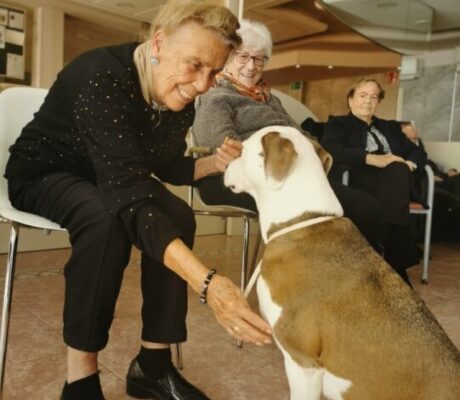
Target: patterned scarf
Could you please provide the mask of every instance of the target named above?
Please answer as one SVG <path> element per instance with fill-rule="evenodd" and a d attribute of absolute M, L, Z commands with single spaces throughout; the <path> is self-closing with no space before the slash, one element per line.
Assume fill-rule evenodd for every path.
<path fill-rule="evenodd" d="M 391 149 L 387 140 L 385 136 L 372 124 L 368 128 L 367 134 L 366 151 L 372 154 L 392 154 Z"/>
<path fill-rule="evenodd" d="M 242 95 L 247 96 L 259 101 L 266 103 L 270 100 L 270 89 L 268 85 L 261 79 L 253 86 L 247 86 L 237 80 L 231 75 L 224 72 L 220 72 L 216 77 L 216 81 L 217 85 L 224 86 L 231 86 Z"/>

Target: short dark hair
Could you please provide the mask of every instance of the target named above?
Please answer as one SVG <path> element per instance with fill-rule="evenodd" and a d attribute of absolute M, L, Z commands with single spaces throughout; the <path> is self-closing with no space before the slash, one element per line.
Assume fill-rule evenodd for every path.
<path fill-rule="evenodd" d="M 385 92 L 381 85 L 376 79 L 370 78 L 361 78 L 352 84 L 352 85 L 346 96 L 347 106 L 348 104 L 348 100 L 354 96 L 356 89 L 360 87 L 369 82 L 373 82 L 374 83 L 378 86 L 379 90 L 379 96 L 378 98 L 379 102 L 384 99 L 385 93 Z"/>

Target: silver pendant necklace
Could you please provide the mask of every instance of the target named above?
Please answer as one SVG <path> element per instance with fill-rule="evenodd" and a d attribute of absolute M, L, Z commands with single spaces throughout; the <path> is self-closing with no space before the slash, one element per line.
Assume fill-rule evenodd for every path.
<path fill-rule="evenodd" d="M 151 121 L 154 123 L 154 129 L 155 129 L 160 125 L 161 121 L 162 112 L 166 111 L 169 109 L 167 107 L 163 106 L 161 106 L 153 100 L 151 105 L 153 112 L 151 117 Z"/>

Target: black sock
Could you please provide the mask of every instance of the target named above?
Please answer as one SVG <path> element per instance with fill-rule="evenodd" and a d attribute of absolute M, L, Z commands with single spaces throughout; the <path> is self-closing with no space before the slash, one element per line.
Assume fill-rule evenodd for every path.
<path fill-rule="evenodd" d="M 139 364 L 142 370 L 147 377 L 154 379 L 160 378 L 164 376 L 166 371 L 170 368 L 172 364 L 171 357 L 171 352 L 170 348 L 162 349 L 148 349 L 142 346 L 138 358 Z"/>
<path fill-rule="evenodd" d="M 99 377 L 99 372 L 94 374 L 78 380 L 71 383 L 70 384 L 66 382 L 64 386 L 61 399 L 64 400 L 79 400 L 83 399 L 88 400 L 104 400 Z"/>
<path fill-rule="evenodd" d="M 396 270 L 397 274 L 398 273 L 405 283 L 407 283 L 409 287 L 413 288 L 412 283 L 411 285 L 410 279 L 408 275 L 406 270 L 404 269 L 400 270 Z"/>

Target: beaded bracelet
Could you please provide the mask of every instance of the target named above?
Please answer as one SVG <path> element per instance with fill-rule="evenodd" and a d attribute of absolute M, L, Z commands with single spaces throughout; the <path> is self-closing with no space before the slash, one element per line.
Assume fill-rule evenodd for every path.
<path fill-rule="evenodd" d="M 213 277 L 216 273 L 216 269 L 211 269 L 208 273 L 205 280 L 204 281 L 201 286 L 200 295 L 200 303 L 202 304 L 206 304 L 207 302 L 207 292 L 209 284 Z"/>

